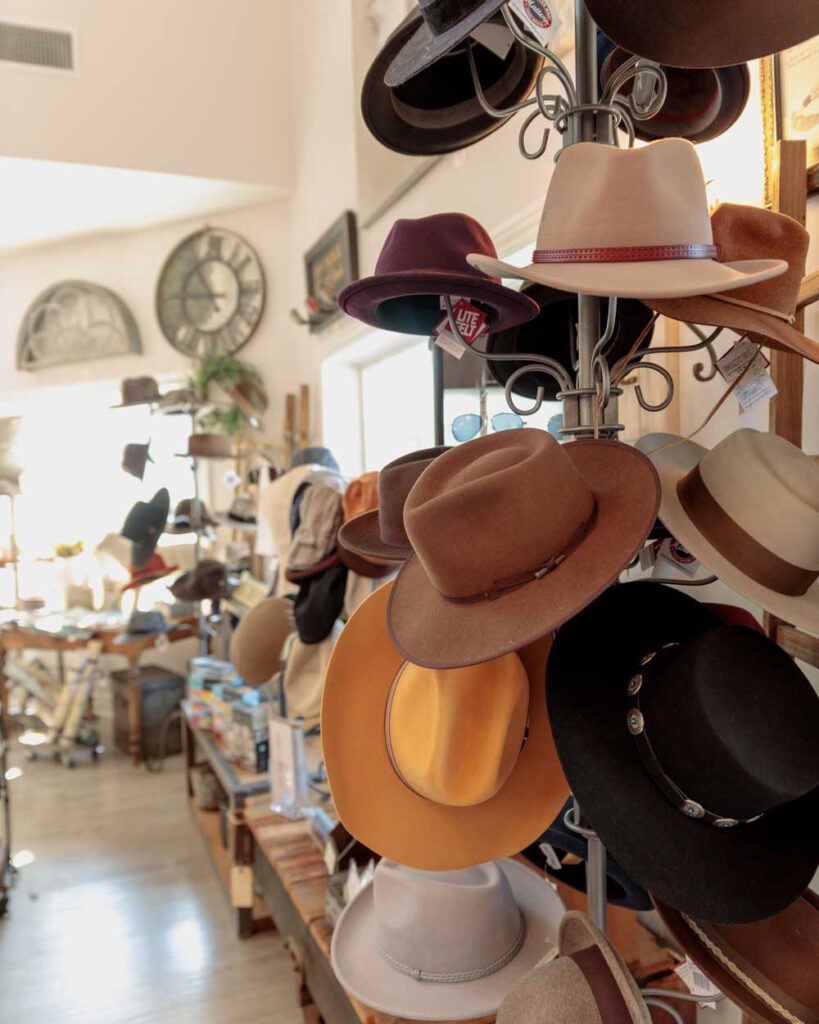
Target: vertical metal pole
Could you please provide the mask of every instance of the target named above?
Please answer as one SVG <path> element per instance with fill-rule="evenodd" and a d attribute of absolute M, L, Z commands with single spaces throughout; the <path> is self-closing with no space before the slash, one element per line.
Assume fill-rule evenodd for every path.
<path fill-rule="evenodd" d="M 444 381 L 443 350 L 431 340 L 433 372 L 434 418 L 434 444 L 441 447 L 444 443 Z"/>

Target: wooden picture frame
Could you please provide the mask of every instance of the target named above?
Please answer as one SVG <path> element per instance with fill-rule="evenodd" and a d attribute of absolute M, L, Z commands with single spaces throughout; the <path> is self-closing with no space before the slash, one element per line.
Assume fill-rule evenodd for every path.
<path fill-rule="evenodd" d="M 819 193 L 819 35 L 801 44 L 761 60 L 760 65 L 761 96 L 765 155 L 765 203 L 770 206 L 773 198 L 774 160 L 776 142 L 780 140 L 805 140 L 807 149 L 806 188 L 807 195 Z"/>
<path fill-rule="evenodd" d="M 310 325 L 310 333 L 318 333 L 338 317 L 341 312 L 335 304 L 338 293 L 347 285 L 359 278 L 357 228 L 356 215 L 348 210 L 343 213 L 306 252 L 304 257 L 307 297 L 318 302 L 320 311 Z"/>

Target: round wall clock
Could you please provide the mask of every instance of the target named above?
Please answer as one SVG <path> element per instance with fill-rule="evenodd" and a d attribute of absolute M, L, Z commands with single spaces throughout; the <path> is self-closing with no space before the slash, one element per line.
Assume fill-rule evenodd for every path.
<path fill-rule="evenodd" d="M 234 353 L 249 341 L 261 318 L 265 296 L 264 274 L 259 259 L 252 247 L 236 233 L 216 228 L 206 228 L 185 238 L 170 254 L 160 274 L 156 297 L 157 316 L 164 335 L 175 348 L 194 358 Z"/>

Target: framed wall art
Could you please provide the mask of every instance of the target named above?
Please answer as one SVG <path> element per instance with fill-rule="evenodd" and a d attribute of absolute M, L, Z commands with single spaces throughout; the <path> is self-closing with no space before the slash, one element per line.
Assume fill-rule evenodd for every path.
<path fill-rule="evenodd" d="M 819 35 L 811 39 L 761 61 L 761 90 L 764 137 L 766 155 L 765 178 L 765 203 L 770 203 L 772 196 L 773 155 L 776 142 L 781 139 L 805 140 L 807 153 L 806 186 L 808 194 L 819 194 Z"/>
<path fill-rule="evenodd" d="M 320 331 L 341 314 L 336 303 L 336 298 L 341 289 L 359 277 L 356 216 L 352 211 L 345 211 L 304 255 L 307 303 L 317 314 L 309 319 L 311 334 Z"/>

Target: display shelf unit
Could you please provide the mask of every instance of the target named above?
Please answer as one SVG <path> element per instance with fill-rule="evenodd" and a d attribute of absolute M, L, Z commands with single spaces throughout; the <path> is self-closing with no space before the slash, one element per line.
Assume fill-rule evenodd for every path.
<path fill-rule="evenodd" d="M 230 762 L 220 741 L 209 732 L 196 728 L 183 704 L 183 746 L 186 786 L 192 817 L 207 849 L 228 901 L 234 927 L 238 936 L 244 938 L 270 927 L 270 917 L 262 901 L 254 892 L 252 865 L 252 845 L 245 817 L 247 801 L 258 796 L 268 803 L 269 781 L 268 775 L 248 772 Z M 223 842 L 218 811 L 201 810 L 194 801 L 191 774 L 193 767 L 207 763 L 213 771 L 227 800 L 227 846 Z"/>

